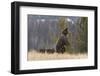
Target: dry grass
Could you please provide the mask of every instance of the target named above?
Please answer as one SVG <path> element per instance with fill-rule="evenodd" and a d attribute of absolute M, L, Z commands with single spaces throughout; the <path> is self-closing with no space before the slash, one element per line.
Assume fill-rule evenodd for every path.
<path fill-rule="evenodd" d="M 27 57 L 29 61 L 32 60 L 52 60 L 56 59 L 54 60 L 59 59 L 78 59 L 87 58 L 87 54 L 71 54 L 67 53 L 61 54 L 55 53 L 51 54 L 45 53 L 39 53 L 34 51 L 30 51 L 29 53 L 28 51 L 28 57 Z"/>

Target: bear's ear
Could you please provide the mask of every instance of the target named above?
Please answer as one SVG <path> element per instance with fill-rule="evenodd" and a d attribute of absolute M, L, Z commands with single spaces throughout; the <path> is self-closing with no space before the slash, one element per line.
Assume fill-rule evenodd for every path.
<path fill-rule="evenodd" d="M 64 34 L 68 34 L 68 28 L 65 28 L 62 33 Z"/>

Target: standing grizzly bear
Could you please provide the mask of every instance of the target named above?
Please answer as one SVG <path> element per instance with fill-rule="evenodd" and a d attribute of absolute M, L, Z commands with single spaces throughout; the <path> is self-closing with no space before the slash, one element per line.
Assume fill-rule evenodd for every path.
<path fill-rule="evenodd" d="M 68 32 L 68 28 L 67 28 L 62 32 L 61 36 L 58 41 L 56 47 L 56 52 L 59 53 L 64 53 L 65 51 L 65 47 L 69 45 L 69 43 L 67 37 Z"/>

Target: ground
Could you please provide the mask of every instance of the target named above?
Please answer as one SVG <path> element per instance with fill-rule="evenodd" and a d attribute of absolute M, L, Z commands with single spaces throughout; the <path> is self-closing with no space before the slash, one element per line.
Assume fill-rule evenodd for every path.
<path fill-rule="evenodd" d="M 73 54 L 66 53 L 62 54 L 54 53 L 53 54 L 43 53 L 39 53 L 34 51 L 30 51 L 29 53 L 28 51 L 28 55 L 27 59 L 28 61 L 35 60 L 52 60 L 65 59 L 81 59 L 89 57 L 88 56 L 86 53 L 82 54 L 83 53 Z"/>

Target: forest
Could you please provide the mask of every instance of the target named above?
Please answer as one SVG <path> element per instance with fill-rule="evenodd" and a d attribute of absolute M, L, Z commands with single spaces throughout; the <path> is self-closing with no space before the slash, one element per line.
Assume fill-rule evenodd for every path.
<path fill-rule="evenodd" d="M 68 45 L 60 45 L 64 47 L 63 49 L 66 51 L 63 52 L 59 52 L 61 53 L 75 53 L 73 54 L 82 53 L 88 53 L 88 17 L 84 17 L 72 16 L 57 16 L 41 15 L 31 15 L 29 14 L 27 18 L 28 22 L 28 52 L 33 51 L 35 51 L 41 53 L 45 53 L 45 52 L 49 53 L 53 53 L 57 52 L 60 53 L 58 52 L 56 47 L 57 47 L 58 42 L 60 39 L 64 30 L 67 29 L 67 34 L 65 38 L 64 39 L 66 40 L 62 42 L 66 42 L 67 40 Z M 61 41 L 60 42 L 61 44 Z"/>

